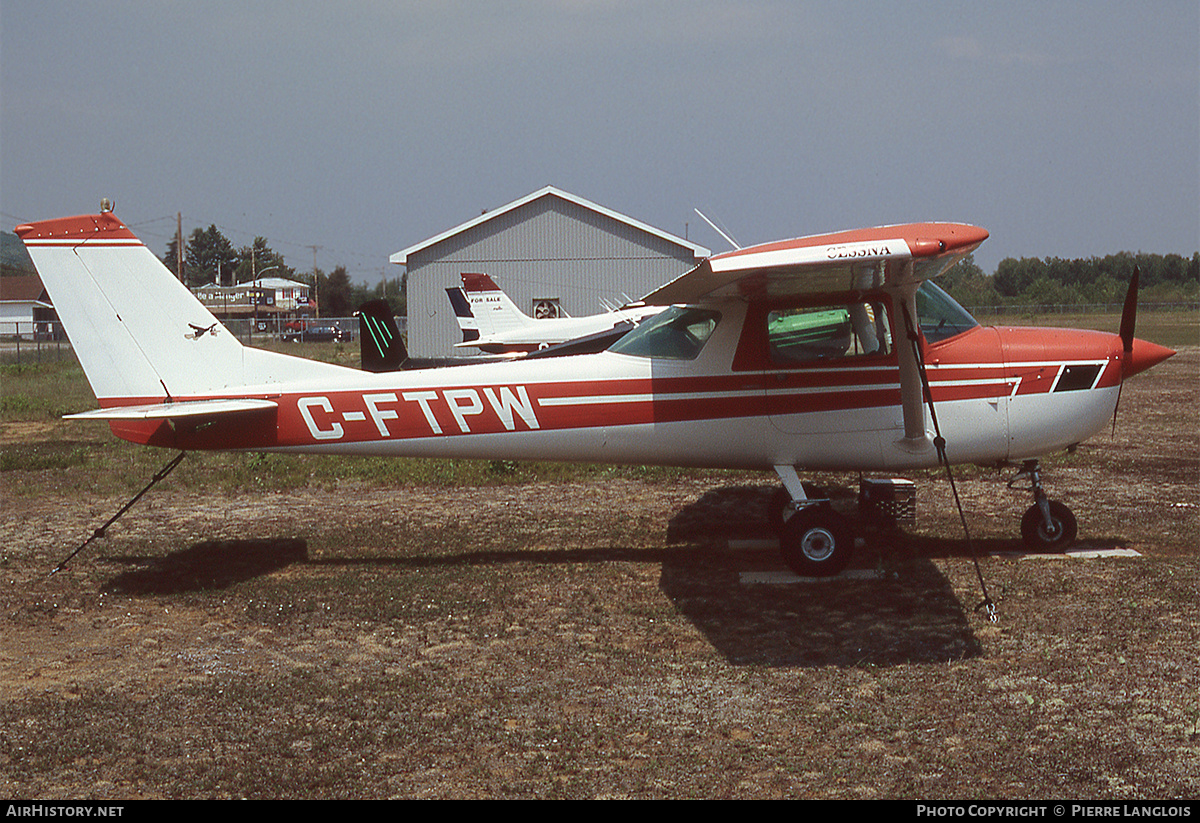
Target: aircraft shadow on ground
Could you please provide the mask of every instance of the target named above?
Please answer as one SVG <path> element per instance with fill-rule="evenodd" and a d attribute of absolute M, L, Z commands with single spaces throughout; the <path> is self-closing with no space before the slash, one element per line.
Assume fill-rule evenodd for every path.
<path fill-rule="evenodd" d="M 110 561 L 141 566 L 117 575 L 104 588 L 106 592 L 137 595 L 166 594 L 223 589 L 307 559 L 307 542 L 297 537 L 254 540 L 248 539 L 204 541 L 162 557 L 129 556 L 109 557 Z"/>
<path fill-rule="evenodd" d="M 702 632 L 716 650 L 733 664 L 782 667 L 857 666 L 886 666 L 913 663 L 941 663 L 982 655 L 982 646 L 972 630 L 962 603 L 956 598 L 947 579 L 929 561 L 917 561 L 883 577 L 840 577 L 822 581 L 800 580 L 766 583 L 744 582 L 738 560 L 755 560 L 745 552 L 738 557 L 705 557 L 703 551 L 685 561 L 664 564 L 660 587 L 680 612 Z"/>
<path fill-rule="evenodd" d="M 707 544 L 684 545 L 658 549 L 610 547 L 552 550 L 477 551 L 440 555 L 306 559 L 307 545 L 302 539 L 204 541 L 163 557 L 125 556 L 105 559 L 140 567 L 116 575 L 104 588 L 105 592 L 138 596 L 220 590 L 298 563 L 316 567 L 372 566 L 411 569 L 508 564 L 657 563 L 661 566 L 660 588 L 683 617 L 699 629 L 718 652 L 734 665 L 797 666 L 883 666 L 910 663 L 939 663 L 981 655 L 983 648 L 972 632 L 963 607 L 940 571 L 928 560 L 910 561 L 882 578 L 846 576 L 824 581 L 797 581 L 774 584 L 745 583 L 742 574 L 755 571 L 783 571 L 773 549 L 741 550 Z"/>
<path fill-rule="evenodd" d="M 737 487 L 712 491 L 678 512 L 668 524 L 668 546 L 658 549 L 613 547 L 466 551 L 446 554 L 308 558 L 307 541 L 297 538 L 207 540 L 164 556 L 125 556 L 106 559 L 138 567 L 118 574 L 104 588 L 109 593 L 141 595 L 224 589 L 297 563 L 319 567 L 366 566 L 410 569 L 511 564 L 653 562 L 661 565 L 660 590 L 727 660 L 738 665 L 797 666 L 897 665 L 907 663 L 939 663 L 981 655 L 983 647 L 974 636 L 964 607 L 930 557 L 966 554 L 961 541 L 900 540 L 895 551 L 859 550 L 849 574 L 822 581 L 789 580 L 765 520 L 771 489 Z M 730 540 L 763 540 L 762 548 L 731 548 Z M 773 583 L 747 582 L 746 573 L 776 574 Z"/>
<path fill-rule="evenodd" d="M 898 665 L 908 663 L 939 663 L 982 655 L 982 645 L 973 634 L 965 608 L 929 555 L 970 554 L 960 541 L 927 541 L 889 534 L 887 550 L 860 547 L 847 573 L 827 580 L 802 580 L 787 573 L 767 523 L 766 511 L 773 488 L 735 487 L 711 491 L 673 517 L 668 530 L 671 541 L 697 544 L 692 552 L 672 554 L 664 561 L 661 587 L 679 609 L 730 662 L 743 665 L 812 666 Z M 769 583 L 748 582 L 748 573 L 766 573 Z M 750 548 L 733 548 L 738 541 L 746 541 Z"/>

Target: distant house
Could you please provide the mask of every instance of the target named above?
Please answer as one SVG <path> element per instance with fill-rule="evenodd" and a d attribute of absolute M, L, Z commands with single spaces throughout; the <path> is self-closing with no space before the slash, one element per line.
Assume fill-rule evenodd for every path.
<path fill-rule="evenodd" d="M 196 296 L 213 314 L 222 319 L 249 318 L 300 317 L 314 312 L 316 307 L 311 298 L 311 286 L 302 282 L 281 278 L 262 278 L 231 286 L 205 285 L 195 291 Z"/>
<path fill-rule="evenodd" d="M 48 295 L 38 275 L 0 277 L 0 335 L 7 337 L 18 335 L 25 338 L 32 338 L 36 332 L 38 336 L 49 337 L 56 331 L 57 317 Z"/>
<path fill-rule="evenodd" d="M 408 349 L 416 356 L 441 357 L 473 353 L 453 346 L 463 338 L 445 289 L 460 287 L 462 273 L 486 272 L 530 316 L 553 316 L 560 313 L 576 316 L 596 314 L 630 299 L 635 300 L 690 269 L 709 255 L 707 249 L 564 191 L 549 186 L 392 255 L 390 261 L 407 267 Z"/>

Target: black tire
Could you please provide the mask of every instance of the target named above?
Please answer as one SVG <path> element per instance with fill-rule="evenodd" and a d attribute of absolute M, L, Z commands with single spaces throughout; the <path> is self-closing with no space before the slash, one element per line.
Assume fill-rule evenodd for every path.
<path fill-rule="evenodd" d="M 1077 534 L 1077 521 L 1071 510 L 1060 501 L 1049 501 L 1050 525 L 1048 529 L 1039 506 L 1035 504 L 1026 511 L 1021 521 L 1021 531 L 1024 544 L 1029 550 L 1039 552 L 1050 552 L 1065 549 L 1075 541 Z"/>
<path fill-rule="evenodd" d="M 802 509 L 788 519 L 783 526 L 780 536 L 780 548 L 783 559 L 787 566 L 798 575 L 806 577 L 829 577 L 840 573 L 850 561 L 854 546 L 854 533 L 847 519 L 826 505 L 814 505 Z"/>

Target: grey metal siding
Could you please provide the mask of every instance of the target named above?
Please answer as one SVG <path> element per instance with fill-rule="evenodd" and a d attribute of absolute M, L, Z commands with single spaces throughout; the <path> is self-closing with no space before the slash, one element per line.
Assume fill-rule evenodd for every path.
<path fill-rule="evenodd" d="M 460 286 L 462 272 L 487 272 L 523 311 L 530 312 L 535 299 L 558 298 L 563 309 L 574 317 L 604 312 L 605 303 L 620 304 L 625 298 L 636 299 L 694 266 L 693 250 L 567 200 L 549 194 L 411 254 L 408 263 L 409 348 L 415 356 L 434 357 L 476 353 L 452 347 L 462 337 L 444 289 Z"/>

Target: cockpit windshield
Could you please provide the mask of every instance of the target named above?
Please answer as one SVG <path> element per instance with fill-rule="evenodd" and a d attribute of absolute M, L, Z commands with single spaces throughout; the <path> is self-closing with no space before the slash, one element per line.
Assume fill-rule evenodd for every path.
<path fill-rule="evenodd" d="M 975 319 L 945 291 L 931 281 L 926 280 L 919 288 L 916 295 L 916 303 L 922 332 L 929 343 L 934 343 L 957 335 L 979 325 Z"/>
<path fill-rule="evenodd" d="M 674 306 L 645 321 L 614 344 L 608 351 L 634 356 L 678 360 L 691 360 L 697 357 L 719 321 L 721 315 L 715 311 L 691 307 Z"/>

